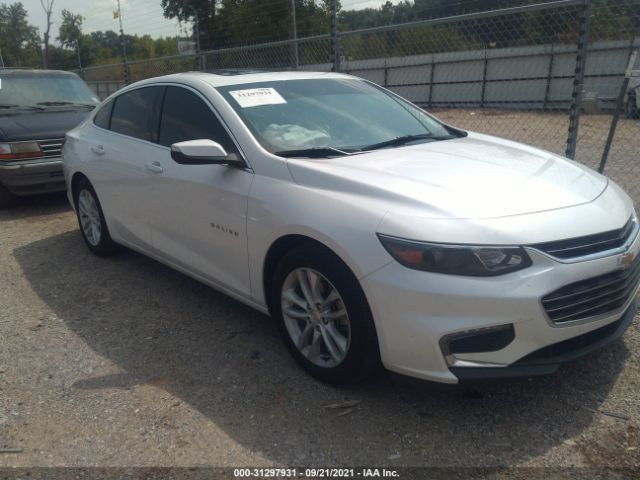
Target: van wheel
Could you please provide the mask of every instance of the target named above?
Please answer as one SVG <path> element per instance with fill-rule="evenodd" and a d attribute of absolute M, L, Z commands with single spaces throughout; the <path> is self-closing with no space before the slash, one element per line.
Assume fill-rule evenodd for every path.
<path fill-rule="evenodd" d="M 272 311 L 279 324 L 285 343 L 298 363 L 313 376 L 327 383 L 342 384 L 352 383 L 362 380 L 371 374 L 380 363 L 379 347 L 373 319 L 368 303 L 357 279 L 346 265 L 330 251 L 317 246 L 304 246 L 290 252 L 281 261 L 276 269 L 271 298 Z"/>
<path fill-rule="evenodd" d="M 74 191 L 74 199 L 78 221 L 81 233 L 86 244 L 90 251 L 96 255 L 101 256 L 107 256 L 116 252 L 119 246 L 112 240 L 107 227 L 102 209 L 94 189 L 87 179 L 83 178 L 79 182 Z"/>
<path fill-rule="evenodd" d="M 640 112 L 637 105 L 636 93 L 629 93 L 628 96 L 626 106 L 626 114 L 628 118 L 635 119 L 640 117 Z"/>
<path fill-rule="evenodd" d="M 7 190 L 4 186 L 0 184 L 0 209 L 8 208 L 16 204 L 16 196 Z"/>

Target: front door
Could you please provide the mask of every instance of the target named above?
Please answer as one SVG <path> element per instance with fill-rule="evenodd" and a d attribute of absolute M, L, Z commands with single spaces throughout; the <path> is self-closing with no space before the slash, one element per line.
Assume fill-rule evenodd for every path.
<path fill-rule="evenodd" d="M 248 195 L 253 177 L 252 171 L 222 165 L 181 165 L 172 160 L 169 147 L 174 143 L 188 140 L 209 139 L 218 142 L 230 153 L 239 154 L 233 142 L 213 111 L 204 98 L 194 91 L 184 87 L 169 86 L 166 91 L 160 120 L 159 143 L 163 147 L 163 155 L 157 159 L 158 173 L 153 177 L 150 202 L 153 211 L 149 218 L 153 246 L 162 256 L 194 273 L 246 296 L 250 294 L 247 245 L 247 217 Z"/>

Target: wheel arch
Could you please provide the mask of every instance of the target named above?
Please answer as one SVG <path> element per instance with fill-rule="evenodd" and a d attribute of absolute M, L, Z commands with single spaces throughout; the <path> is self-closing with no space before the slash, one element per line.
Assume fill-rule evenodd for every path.
<path fill-rule="evenodd" d="M 76 190 L 79 183 L 82 179 L 86 179 L 89 183 L 91 183 L 87 176 L 81 172 L 78 171 L 73 174 L 70 185 L 71 186 L 71 190 L 72 196 L 74 203 L 74 208 L 76 205 L 75 206 L 76 197 Z"/>
<path fill-rule="evenodd" d="M 276 268 L 281 259 L 290 251 L 305 245 L 313 246 L 321 248 L 329 252 L 347 267 L 358 280 L 359 277 L 358 272 L 352 266 L 352 262 L 347 260 L 333 248 L 326 243 L 305 233 L 291 233 L 282 235 L 272 242 L 264 258 L 262 273 L 262 286 L 267 308 L 271 313 L 271 292 L 273 277 Z"/>

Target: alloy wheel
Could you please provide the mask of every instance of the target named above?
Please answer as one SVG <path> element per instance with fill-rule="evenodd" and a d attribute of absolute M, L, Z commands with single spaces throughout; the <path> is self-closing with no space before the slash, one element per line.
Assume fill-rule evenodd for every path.
<path fill-rule="evenodd" d="M 87 190 L 82 190 L 78 197 L 78 204 L 80 223 L 85 237 L 90 244 L 95 247 L 100 243 L 102 231 L 102 226 L 99 209 L 93 195 Z"/>
<path fill-rule="evenodd" d="M 324 368 L 332 368 L 340 364 L 347 356 L 351 341 L 351 325 L 345 304 L 339 292 L 326 277 L 317 271 L 309 268 L 297 268 L 289 273 L 284 282 L 281 294 L 281 307 L 286 329 L 293 343 L 301 354 L 314 364 Z"/>

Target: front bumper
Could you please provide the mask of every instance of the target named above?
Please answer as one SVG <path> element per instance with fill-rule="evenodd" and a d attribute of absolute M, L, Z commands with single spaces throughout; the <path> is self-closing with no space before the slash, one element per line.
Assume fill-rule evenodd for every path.
<path fill-rule="evenodd" d="M 62 166 L 62 162 L 61 158 L 57 157 L 44 160 L 37 160 L 6 162 L 0 162 L 0 182 L 7 190 L 16 195 L 27 195 L 63 191 L 66 189 Z"/>
<path fill-rule="evenodd" d="M 561 364 L 579 358 L 603 347 L 621 338 L 634 319 L 640 303 L 636 298 L 627 309 L 619 320 L 613 322 L 584 334 L 548 346 L 535 351 L 512 364 L 506 367 L 450 367 L 451 372 L 460 380 L 467 380 L 542 375 L 554 373 Z"/>
<path fill-rule="evenodd" d="M 563 263 L 533 249 L 527 249 L 534 265 L 526 269 L 503 276 L 479 278 L 437 274 L 408 269 L 394 261 L 360 280 L 373 312 L 379 339 L 382 361 L 388 369 L 403 374 L 434 381 L 456 383 L 461 379 L 515 376 L 551 373 L 563 362 L 585 354 L 619 338 L 633 320 L 638 307 L 638 288 L 629 296 L 629 300 L 617 310 L 581 321 L 560 325 L 550 320 L 541 303 L 542 297 L 568 284 L 618 270 L 620 254 L 576 263 Z M 455 353 L 455 358 L 445 357 L 440 343 L 443 338 L 460 333 L 512 324 L 515 334 L 513 340 L 501 350 L 473 353 Z M 640 254 L 640 234 L 628 249 L 636 255 Z"/>

